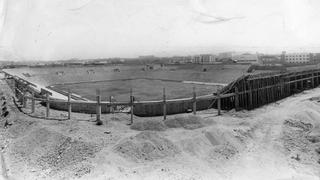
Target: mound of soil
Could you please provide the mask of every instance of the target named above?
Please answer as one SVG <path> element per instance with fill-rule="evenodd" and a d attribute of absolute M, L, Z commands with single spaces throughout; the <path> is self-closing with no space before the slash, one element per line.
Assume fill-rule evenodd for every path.
<path fill-rule="evenodd" d="M 130 128 L 135 130 L 142 131 L 148 130 L 153 131 L 163 131 L 167 129 L 167 128 L 162 120 L 139 120 L 141 121 L 136 121 L 132 124 Z"/>
<path fill-rule="evenodd" d="M 124 158 L 137 162 L 154 161 L 152 160 L 162 159 L 167 157 L 171 157 L 179 153 L 180 151 L 172 142 L 165 138 L 161 137 L 158 133 L 150 131 L 145 131 L 133 136 L 132 136 L 123 140 L 118 144 L 115 146 L 114 151 Z"/>
<path fill-rule="evenodd" d="M 195 129 L 199 128 L 204 127 L 203 122 L 202 124 L 203 120 L 201 117 L 193 115 L 187 115 L 185 116 L 179 115 L 176 116 L 168 119 L 164 121 L 164 123 L 167 127 L 172 128 L 182 128 L 180 127 L 187 129 Z"/>
<path fill-rule="evenodd" d="M 289 119 L 290 120 L 285 120 L 284 123 L 284 125 L 288 126 L 286 127 L 294 128 L 299 131 L 301 131 L 305 132 L 311 130 L 313 126 L 312 124 L 303 122 L 304 121 L 300 121 Z"/>
<path fill-rule="evenodd" d="M 214 160 L 223 159 L 230 159 L 235 156 L 239 152 L 236 147 L 235 147 L 231 145 L 227 144 L 228 145 L 221 145 L 214 147 L 214 149 L 210 152 L 209 157 L 211 160 L 216 159 Z"/>
<path fill-rule="evenodd" d="M 101 148 L 94 144 L 75 140 L 72 140 L 71 138 L 45 128 L 38 128 L 27 135 L 17 140 L 14 144 L 11 151 L 13 156 L 20 159 L 25 160 L 32 165 L 39 168 L 43 170 L 49 170 L 46 172 L 54 173 L 68 166 L 75 165 L 89 158 L 94 157 L 96 152 L 100 151 Z"/>
<path fill-rule="evenodd" d="M 312 124 L 301 121 L 289 119 L 284 121 L 282 129 L 282 136 L 283 144 L 288 155 L 292 161 L 301 162 L 299 163 L 306 164 L 318 164 L 319 155 L 316 151 L 316 147 L 312 144 L 317 143 L 317 138 L 312 135 L 312 130 L 313 126 Z"/>

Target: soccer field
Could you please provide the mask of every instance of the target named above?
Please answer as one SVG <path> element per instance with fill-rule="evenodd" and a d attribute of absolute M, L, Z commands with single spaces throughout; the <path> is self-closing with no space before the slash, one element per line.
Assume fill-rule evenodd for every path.
<path fill-rule="evenodd" d="M 193 89 L 195 86 L 197 96 L 210 94 L 216 91 L 218 87 L 213 85 L 191 84 L 184 83 L 181 81 L 193 81 L 211 83 L 221 83 L 226 84 L 242 75 L 246 72 L 248 65 L 201 65 L 189 64 L 187 65 L 169 65 L 162 67 L 159 65 L 155 65 L 152 70 L 145 70 L 145 65 L 138 65 L 130 66 L 126 65 L 110 66 L 78 67 L 63 67 L 41 68 L 29 68 L 11 69 L 17 74 L 28 80 L 39 83 L 54 89 L 66 91 L 70 90 L 74 93 L 91 100 L 95 100 L 96 94 L 96 90 L 99 89 L 104 100 L 108 100 L 109 96 L 113 96 L 118 101 L 128 101 L 131 87 L 136 100 L 158 100 L 162 99 L 163 93 L 163 88 L 166 88 L 167 99 L 191 97 Z"/>

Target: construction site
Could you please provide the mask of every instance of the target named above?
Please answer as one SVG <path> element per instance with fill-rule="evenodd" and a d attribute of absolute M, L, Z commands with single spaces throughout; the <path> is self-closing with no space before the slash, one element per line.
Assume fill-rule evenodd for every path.
<path fill-rule="evenodd" d="M 1 154 L 1 178 L 8 179 L 200 179 L 320 179 L 320 88 L 320 69 L 310 69 L 297 71 L 256 74 L 249 74 L 241 76 L 211 94 L 199 96 L 194 92 L 192 97 L 180 99 L 166 99 L 165 92 L 162 100 L 144 101 L 136 101 L 131 95 L 126 102 L 102 101 L 99 91 L 95 100 L 84 100 L 71 93 L 63 98 L 55 94 L 56 92 L 28 81 L 21 77 L 2 71 L 1 84 L 1 124 L 0 128 Z M 117 111 L 121 105 L 124 111 Z"/>

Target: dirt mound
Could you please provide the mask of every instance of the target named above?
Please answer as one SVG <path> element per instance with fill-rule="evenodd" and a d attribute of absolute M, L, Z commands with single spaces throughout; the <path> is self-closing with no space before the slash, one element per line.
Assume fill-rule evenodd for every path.
<path fill-rule="evenodd" d="M 94 157 L 95 153 L 101 149 L 94 144 L 90 143 L 73 140 L 71 138 L 45 128 L 40 128 L 33 131 L 29 134 L 17 140 L 14 144 L 12 148 L 12 155 L 20 159 L 27 160 L 28 163 L 43 170 L 47 170 L 50 174 L 54 174 L 65 167 L 75 165 L 89 158 Z"/>
<path fill-rule="evenodd" d="M 318 162 L 317 162 L 320 158 L 319 154 L 317 153 L 316 148 L 313 144 L 317 143 L 317 138 L 312 131 L 315 130 L 313 125 L 309 123 L 298 120 L 289 119 L 284 121 L 282 129 L 282 141 L 288 156 L 293 162 L 291 163 L 296 163 L 298 162 L 304 164 L 318 164 Z"/>
<path fill-rule="evenodd" d="M 240 129 L 241 128 L 235 129 L 227 129 L 222 131 L 222 130 L 215 128 L 203 132 L 205 136 L 211 144 L 213 146 L 228 144 L 238 148 L 242 148 L 242 147 L 245 143 L 247 141 L 250 139 L 252 139 L 252 134 L 251 129 L 244 129 L 246 128 Z"/>
<path fill-rule="evenodd" d="M 114 151 L 125 158 L 136 162 L 140 162 L 151 161 L 168 157 L 171 157 L 175 155 L 181 151 L 172 143 L 172 142 L 165 138 L 161 137 L 158 133 L 150 131 L 145 131 L 133 136 L 132 136 L 123 140 L 117 145 L 115 146 Z"/>
<path fill-rule="evenodd" d="M 164 121 L 165 125 L 170 128 L 182 128 L 180 127 L 187 129 L 195 129 L 199 128 L 204 127 L 203 123 L 203 119 L 201 117 L 193 115 L 178 115 L 176 116 L 168 119 Z"/>
<path fill-rule="evenodd" d="M 209 159 L 212 160 L 213 160 L 230 159 L 235 156 L 239 152 L 237 148 L 229 144 L 225 144 L 227 145 L 221 145 L 214 147 L 214 148 L 209 154 Z"/>
<path fill-rule="evenodd" d="M 141 121 L 136 121 L 132 124 L 130 128 L 135 130 L 142 131 L 148 130 L 155 131 L 163 131 L 167 129 L 167 128 L 162 120 L 139 120 Z"/>
<path fill-rule="evenodd" d="M 303 122 L 304 121 L 301 121 L 289 119 L 290 120 L 285 120 L 284 123 L 284 125 L 288 126 L 286 127 L 295 128 L 296 130 L 300 130 L 305 132 L 311 130 L 313 126 L 312 124 Z"/>

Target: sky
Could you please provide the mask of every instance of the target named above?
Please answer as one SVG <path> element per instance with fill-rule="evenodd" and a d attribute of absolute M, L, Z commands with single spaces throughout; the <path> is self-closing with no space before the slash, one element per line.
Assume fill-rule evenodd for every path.
<path fill-rule="evenodd" d="M 142 55 L 171 56 L 176 55 L 187 55 L 203 53 L 215 53 L 225 51 L 244 51 L 268 53 L 279 53 L 284 50 L 289 51 L 303 51 L 320 52 L 320 0 L 315 0 L 0 0 L 0 60 L 52 60 L 76 58 L 80 59 L 118 57 L 136 57 Z"/>

